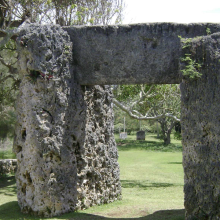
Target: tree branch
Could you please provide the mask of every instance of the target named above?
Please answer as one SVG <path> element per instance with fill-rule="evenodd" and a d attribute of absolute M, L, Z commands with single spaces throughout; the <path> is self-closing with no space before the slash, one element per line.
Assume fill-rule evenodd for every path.
<path fill-rule="evenodd" d="M 131 104 L 131 108 L 143 101 L 144 101 L 144 99 L 148 97 L 149 99 L 149 96 L 152 97 L 152 95 L 149 95 L 153 87 L 153 84 L 148 91 L 146 92 L 148 93 L 145 93 L 143 87 L 141 87 L 141 95 L 140 99 L 136 101 Z"/>
<path fill-rule="evenodd" d="M 17 37 L 18 33 L 18 29 L 16 28 L 17 29 L 2 30 L 1 28 L 0 33 L 0 37 L 3 37 L 3 39 L 4 40 L 0 41 L 0 48 L 1 48 L 6 44 L 7 44 L 10 39 L 13 38 Z"/>
<path fill-rule="evenodd" d="M 176 121 L 180 121 L 180 119 L 173 115 L 169 113 L 166 113 L 154 116 L 151 117 L 147 116 L 147 114 L 144 116 L 136 110 L 131 111 L 130 108 L 128 108 L 124 105 L 115 99 L 113 99 L 113 103 L 118 107 L 125 112 L 131 117 L 135 119 L 142 120 L 157 120 L 162 118 L 167 117 L 174 119 Z M 133 114 L 133 112 L 136 113 L 136 114 Z M 137 113 L 139 115 L 136 115 Z"/>

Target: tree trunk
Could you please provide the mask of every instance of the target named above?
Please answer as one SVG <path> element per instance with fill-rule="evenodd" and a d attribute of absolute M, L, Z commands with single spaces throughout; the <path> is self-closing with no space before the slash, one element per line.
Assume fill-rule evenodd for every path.
<path fill-rule="evenodd" d="M 169 132 L 165 133 L 164 138 L 164 144 L 167 145 L 171 143 L 170 137 L 171 133 L 171 131 L 167 131 Z"/>
<path fill-rule="evenodd" d="M 167 145 L 171 143 L 171 137 L 170 139 L 171 132 L 175 124 L 175 122 L 172 122 L 168 128 L 167 121 L 166 122 L 165 118 L 161 120 L 158 120 L 159 124 L 160 122 L 163 137 L 164 143 L 164 145 Z"/>

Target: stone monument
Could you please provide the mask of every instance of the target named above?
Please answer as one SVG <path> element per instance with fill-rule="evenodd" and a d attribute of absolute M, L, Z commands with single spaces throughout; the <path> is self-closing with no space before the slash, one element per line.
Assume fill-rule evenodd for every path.
<path fill-rule="evenodd" d="M 186 220 L 200 219 L 215 220 L 220 219 L 220 141 L 219 137 L 220 129 L 220 119 L 219 112 L 220 99 L 220 24 L 190 24 L 154 23 L 148 24 L 113 26 L 68 27 L 31 25 L 24 26 L 17 39 L 20 71 L 22 79 L 17 105 L 18 120 L 14 145 L 18 163 L 16 178 L 19 204 L 23 212 L 46 216 L 54 216 L 67 212 L 89 207 L 93 205 L 111 202 L 121 198 L 121 188 L 119 174 L 118 155 L 113 133 L 113 115 L 112 94 L 109 85 L 124 84 L 148 84 L 181 83 L 182 103 L 181 129 L 183 148 L 184 185 Z M 183 62 L 187 55 L 192 63 Z M 192 77 L 196 72 L 200 72 L 200 77 Z M 211 35 L 207 36 L 207 29 L 211 31 Z"/>

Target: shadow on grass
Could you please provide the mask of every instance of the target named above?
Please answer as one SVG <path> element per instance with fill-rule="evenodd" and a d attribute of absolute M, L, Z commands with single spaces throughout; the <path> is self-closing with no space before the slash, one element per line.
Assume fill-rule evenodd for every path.
<path fill-rule="evenodd" d="M 149 215 L 135 218 L 118 218 L 104 217 L 99 215 L 87 214 L 78 212 L 70 213 L 65 214 L 57 217 L 51 218 L 49 219 L 54 219 L 83 220 L 98 220 L 102 219 L 111 220 L 127 220 L 125 219 L 134 220 L 184 220 L 184 210 L 182 209 L 180 210 L 161 210 Z M 37 220 L 44 219 L 48 219 L 46 218 L 41 218 L 21 213 L 17 202 L 13 200 L 13 202 L 6 203 L 0 206 L 0 219 L 11 220 L 18 220 L 16 219 L 23 220 L 30 220 L 34 219 Z"/>
<path fill-rule="evenodd" d="M 102 219 L 111 220 L 184 220 L 185 218 L 185 211 L 184 209 L 180 209 L 178 210 L 164 210 L 156 211 L 155 213 L 140 217 L 132 218 L 119 218 L 115 217 L 115 218 L 99 216 L 99 215 L 86 214 L 82 213 L 77 213 L 74 217 L 71 212 L 69 215 L 72 215 L 72 217 L 68 218 L 64 217 L 68 215 L 68 214 L 64 215 L 65 216 L 58 217 L 58 219 L 62 219 L 79 220 L 98 220 Z"/>
<path fill-rule="evenodd" d="M 170 183 L 153 183 L 145 181 L 131 180 L 121 180 L 122 186 L 124 188 L 141 188 L 145 189 L 150 188 L 163 188 L 177 186 L 179 185 L 175 185 Z"/>
<path fill-rule="evenodd" d="M 137 218 L 135 219 L 144 220 L 184 220 L 185 218 L 185 211 L 184 209 L 180 209 L 178 210 L 161 210 L 149 215 L 143 217 Z"/>
<path fill-rule="evenodd" d="M 181 152 L 182 150 L 182 146 L 180 145 L 172 144 L 172 143 L 168 145 L 164 145 L 164 143 L 162 142 L 152 141 L 128 140 L 121 140 L 117 139 L 116 141 L 118 148 L 120 151 L 124 151 L 136 149 L 149 150 L 153 151 L 157 151 L 168 152 L 177 151 Z"/>
<path fill-rule="evenodd" d="M 0 174 L 0 189 L 4 187 L 8 187 L 9 186 L 15 184 L 16 180 L 15 181 L 15 176 L 1 176 Z"/>
<path fill-rule="evenodd" d="M 166 164 L 171 164 L 178 165 L 178 164 L 182 165 L 182 162 L 169 162 Z"/>

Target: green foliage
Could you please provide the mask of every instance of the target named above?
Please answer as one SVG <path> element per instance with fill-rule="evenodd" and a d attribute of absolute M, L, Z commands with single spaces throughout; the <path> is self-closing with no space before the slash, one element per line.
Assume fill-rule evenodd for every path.
<path fill-rule="evenodd" d="M 16 116 L 14 111 L 12 110 L 8 110 L 6 109 L 5 111 L 0 113 L 1 117 L 0 122 L 0 140 L 5 140 L 7 137 L 12 138 L 14 134 L 14 128 L 16 121 Z"/>
<path fill-rule="evenodd" d="M 141 116 L 143 119 L 145 115 L 147 115 L 146 120 L 141 120 L 141 123 L 145 123 L 150 117 L 153 118 L 159 115 L 164 115 L 168 113 L 178 118 L 180 115 L 180 91 L 178 85 L 164 85 L 156 85 L 152 86 L 146 85 L 131 85 L 133 86 L 124 85 L 120 86 L 113 90 L 116 99 L 123 103 L 137 118 Z M 169 137 L 173 128 L 176 119 L 169 117 L 165 116 L 158 119 L 153 119 L 158 121 L 160 126 L 161 133 L 161 137 L 163 138 L 165 142 L 169 144 Z M 151 126 L 155 123 L 149 122 L 146 123 L 147 127 L 147 131 L 153 131 L 157 130 Z M 132 126 L 135 127 L 135 121 L 133 118 L 133 122 Z M 140 125 L 139 127 L 138 131 L 140 129 Z"/>
<path fill-rule="evenodd" d="M 54 19 L 58 24 L 67 26 L 72 25 L 88 25 L 101 24 L 106 25 L 111 23 L 115 24 L 116 23 L 120 23 L 121 21 L 123 6 L 123 0 L 115 1 L 117 0 L 106 0 L 90 1 L 84 0 L 76 1 L 68 0 L 64 1 L 60 0 L 54 0 L 52 1 L 47 1 L 46 4 L 42 2 L 44 11 L 49 12 L 53 10 L 56 11 Z M 49 19 L 45 16 L 42 17 L 46 20 Z"/>
<path fill-rule="evenodd" d="M 14 110 L 14 103 L 16 99 L 20 82 L 19 76 L 16 73 L 16 63 L 17 57 L 16 59 L 17 54 L 15 50 L 16 49 L 15 44 L 11 39 L 10 41 L 1 48 L 0 53 L 0 141 L 4 141 L 7 137 L 12 138 L 14 133 L 14 128 L 16 120 L 16 118 Z"/>
<path fill-rule="evenodd" d="M 210 28 L 206 28 L 206 31 L 207 35 L 211 35 L 211 31 Z"/>
<path fill-rule="evenodd" d="M 192 79 L 201 77 L 202 75 L 199 71 L 200 67 L 201 69 L 201 64 L 197 63 L 196 61 L 191 58 L 191 54 L 185 54 L 185 57 L 181 59 L 185 64 L 185 68 L 182 70 L 181 70 L 184 76 L 187 76 Z"/>
<path fill-rule="evenodd" d="M 161 134 L 161 127 L 157 121 L 153 121 L 152 123 L 151 121 L 151 127 L 150 125 L 151 130 L 149 131 L 152 133 L 156 133 L 154 134 L 158 133 Z"/>
<path fill-rule="evenodd" d="M 178 38 L 179 37 L 183 45 L 182 44 L 182 49 L 183 49 L 187 48 L 191 46 L 192 38 L 182 38 L 179 34 Z"/>
<path fill-rule="evenodd" d="M 38 77 L 40 77 L 40 72 L 39 71 L 31 70 L 30 69 L 30 74 L 26 76 L 28 77 L 33 81 L 31 82 L 36 82 Z"/>
<path fill-rule="evenodd" d="M 122 133 L 124 130 L 124 117 L 125 119 L 125 129 L 128 134 L 131 134 L 132 132 L 136 132 L 140 130 L 143 130 L 150 129 L 149 122 L 145 121 L 140 122 L 139 120 L 135 119 L 133 119 L 129 116 L 123 111 L 120 109 L 116 107 L 114 107 L 114 131 L 115 133 L 119 133 L 119 129 Z M 140 125 L 141 123 L 141 128 L 140 127 Z"/>
<path fill-rule="evenodd" d="M 175 133 L 174 131 L 174 139 L 177 140 L 182 140 L 182 136 L 180 132 L 176 131 Z"/>
<path fill-rule="evenodd" d="M 99 24 L 108 24 L 120 21 L 122 14 L 123 4 L 123 0 L 116 1 L 116 0 L 105 0 L 92 1 L 82 0 L 78 1 L 66 0 L 15 0 L 11 1 L 1 1 L 0 12 L 3 12 L 0 21 L 0 27 L 6 31 L 15 29 L 25 21 L 24 19 L 28 18 L 29 22 L 36 22 L 46 24 L 59 24 L 62 26 L 66 25 Z M 15 121 L 11 113 L 21 80 L 18 74 L 17 65 L 17 59 L 16 46 L 15 42 L 16 38 L 14 35 L 12 39 L 6 38 L 4 39 L 7 43 L 0 48 L 0 127 L 0 138 L 11 137 Z M 49 80 L 53 77 L 53 73 L 42 73 L 38 71 L 32 70 L 28 76 L 32 82 L 36 82 L 37 78 L 41 78 Z M 66 44 L 64 47 L 64 54 L 70 54 L 70 47 Z M 26 39 L 22 39 L 20 44 L 24 46 L 26 45 Z"/>
<path fill-rule="evenodd" d="M 185 77 L 186 76 L 192 79 L 199 78 L 203 75 L 199 72 L 201 65 L 192 58 L 192 54 L 186 53 L 185 53 L 183 58 L 180 60 L 185 63 L 185 68 L 181 70 L 181 71 Z M 177 36 L 180 38 L 182 45 L 182 49 L 189 49 L 191 46 L 192 38 L 182 38 L 181 36 Z"/>
<path fill-rule="evenodd" d="M 117 99 L 119 101 L 123 101 L 135 98 L 140 92 L 141 86 L 142 85 L 120 85 L 116 88 L 118 89 L 113 90 L 114 95 Z"/>
<path fill-rule="evenodd" d="M 114 133 L 116 134 L 123 131 L 124 124 L 122 123 L 118 123 L 114 125 Z"/>

